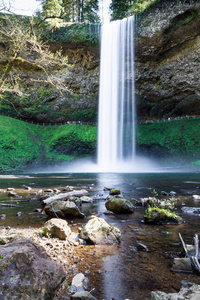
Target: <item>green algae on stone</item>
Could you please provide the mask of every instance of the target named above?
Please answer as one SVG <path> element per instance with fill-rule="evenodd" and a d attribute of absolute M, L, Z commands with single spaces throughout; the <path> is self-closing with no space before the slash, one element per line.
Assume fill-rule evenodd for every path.
<path fill-rule="evenodd" d="M 156 207 L 149 207 L 145 212 L 144 219 L 145 223 L 152 224 L 164 224 L 169 222 L 178 224 L 181 223 L 181 217 L 180 217 L 173 212 L 167 209 L 164 209 Z"/>

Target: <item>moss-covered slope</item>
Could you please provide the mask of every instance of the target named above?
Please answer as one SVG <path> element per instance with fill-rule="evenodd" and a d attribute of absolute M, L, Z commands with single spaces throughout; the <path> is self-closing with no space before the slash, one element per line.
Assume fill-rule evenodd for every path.
<path fill-rule="evenodd" d="M 96 126 L 80 125 L 74 124 L 58 126 L 48 126 L 44 127 L 39 125 L 30 124 L 25 122 L 8 117 L 0 116 L 0 172 L 13 172 L 20 171 L 34 165 L 51 165 L 60 162 L 69 161 L 77 157 L 95 154 L 96 144 Z"/>
<path fill-rule="evenodd" d="M 138 125 L 137 130 L 137 144 L 138 152 L 142 153 L 160 160 L 164 159 L 169 162 L 172 158 L 176 163 L 193 163 L 200 159 L 200 119 L 184 119 L 175 121 L 163 122 L 148 124 L 142 124 Z"/>

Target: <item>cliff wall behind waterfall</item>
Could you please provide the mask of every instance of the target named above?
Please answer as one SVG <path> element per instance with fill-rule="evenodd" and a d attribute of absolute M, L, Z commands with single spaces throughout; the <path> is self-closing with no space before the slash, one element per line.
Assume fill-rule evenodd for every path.
<path fill-rule="evenodd" d="M 137 15 L 136 36 L 136 60 L 135 69 L 137 101 L 137 113 L 139 119 L 143 119 L 200 114 L 200 35 L 200 1 L 190 1 L 162 0 L 152 6 L 145 12 Z M 3 111 L 12 115 L 19 111 L 22 117 L 29 118 L 40 122 L 73 120 L 77 121 L 82 118 L 83 122 L 88 119 L 97 120 L 99 80 L 99 64 L 100 56 L 99 45 L 75 43 L 52 43 L 47 44 L 52 53 L 60 52 L 56 59 L 42 53 L 30 43 L 26 43 L 26 48 L 21 49 L 16 60 L 12 63 L 5 82 L 6 100 L 3 104 Z M 0 78 L 3 74 L 13 50 L 13 41 L 1 35 L 0 50 Z M 10 103 L 14 104 L 15 110 Z M 79 115 L 77 110 L 82 111 Z"/>
<path fill-rule="evenodd" d="M 138 17 L 136 44 L 136 92 L 138 95 L 138 112 L 139 118 L 158 118 L 174 116 L 191 115 L 200 114 L 200 17 L 200 5 L 199 1 L 160 1 L 145 13 Z"/>

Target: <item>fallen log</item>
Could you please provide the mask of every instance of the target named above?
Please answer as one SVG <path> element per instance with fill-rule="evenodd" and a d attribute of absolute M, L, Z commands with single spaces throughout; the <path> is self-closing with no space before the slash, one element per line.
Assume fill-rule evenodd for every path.
<path fill-rule="evenodd" d="M 88 195 L 88 191 L 86 190 L 75 190 L 77 191 L 66 192 L 68 193 L 63 193 L 49 197 L 43 200 L 42 199 L 42 204 L 44 205 L 49 204 L 56 201 L 65 201 L 70 197 L 79 197 L 86 196 Z"/>

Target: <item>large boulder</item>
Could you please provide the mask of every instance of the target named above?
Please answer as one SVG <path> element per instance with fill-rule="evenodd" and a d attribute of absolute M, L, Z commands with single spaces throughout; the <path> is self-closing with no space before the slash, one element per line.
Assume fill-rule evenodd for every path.
<path fill-rule="evenodd" d="M 189 288 L 180 288 L 182 289 L 178 292 L 180 293 L 170 293 L 168 294 L 164 292 L 159 291 L 151 292 L 151 294 L 149 300 L 184 300 L 182 299 L 189 300 L 196 300 L 200 299 L 200 285 L 194 285 Z"/>
<path fill-rule="evenodd" d="M 52 218 L 45 223 L 43 228 L 42 229 L 45 236 L 49 236 L 61 239 L 62 240 L 67 240 L 71 233 L 71 230 L 69 226 L 68 225 L 67 221 L 61 219 L 53 218 Z"/>
<path fill-rule="evenodd" d="M 94 244 L 111 245 L 120 243 L 121 233 L 119 229 L 115 227 L 110 226 L 104 219 L 96 217 L 97 216 L 91 216 L 91 218 L 81 231 L 80 236 L 81 238 L 89 243 Z"/>
<path fill-rule="evenodd" d="M 114 197 L 109 197 L 105 205 L 107 209 L 108 210 L 113 212 L 117 214 L 122 214 L 133 213 L 134 209 L 134 207 L 132 203 L 128 200 L 121 196 L 112 196 Z"/>
<path fill-rule="evenodd" d="M 47 257 L 45 250 L 42 246 L 38 245 L 31 240 L 23 237 L 20 237 L 7 244 L 0 246 L 0 299 L 10 299 L 14 300 L 23 299 L 53 299 L 55 293 L 66 276 L 64 269 L 54 261 Z"/>
<path fill-rule="evenodd" d="M 64 219 L 69 218 L 84 218 L 84 214 L 80 212 L 79 208 L 78 207 L 74 202 L 70 201 L 55 201 L 45 206 L 45 213 L 49 216 L 54 218 L 57 217 Z"/>

